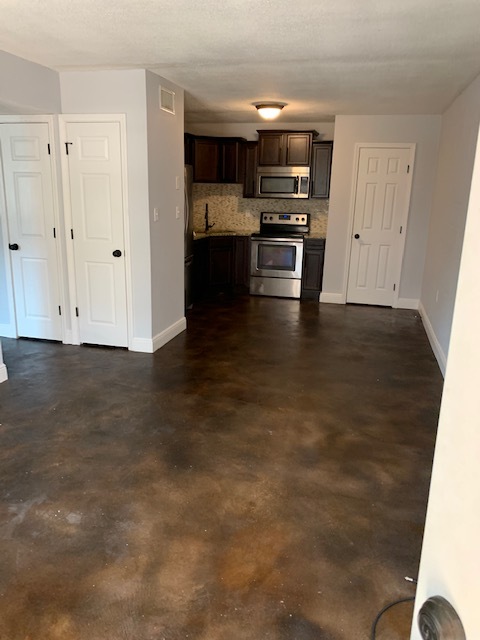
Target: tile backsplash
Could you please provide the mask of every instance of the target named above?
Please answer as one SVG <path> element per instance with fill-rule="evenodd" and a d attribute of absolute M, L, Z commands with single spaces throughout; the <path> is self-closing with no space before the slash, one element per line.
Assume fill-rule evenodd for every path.
<path fill-rule="evenodd" d="M 203 232 L 205 223 L 205 204 L 209 204 L 209 222 L 215 224 L 217 230 L 230 230 L 241 231 L 248 235 L 259 230 L 260 218 L 260 213 L 264 211 L 310 213 L 311 233 L 318 236 L 325 237 L 327 232 L 328 210 L 329 201 L 317 199 L 311 200 L 267 199 L 243 198 L 243 186 L 239 184 L 212 184 L 194 183 L 193 188 L 194 230 Z"/>

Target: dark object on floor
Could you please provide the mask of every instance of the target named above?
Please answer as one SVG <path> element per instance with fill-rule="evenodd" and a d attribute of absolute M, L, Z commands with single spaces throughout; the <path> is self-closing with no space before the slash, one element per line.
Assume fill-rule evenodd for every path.
<path fill-rule="evenodd" d="M 371 640 L 376 640 L 376 631 L 377 625 L 380 619 L 386 611 L 397 605 L 408 602 L 412 602 L 415 600 L 415 596 L 411 596 L 397 600 L 388 604 L 381 609 L 377 615 L 372 625 L 371 636 Z"/>
<path fill-rule="evenodd" d="M 427 599 L 420 609 L 418 615 L 418 625 L 423 640 L 466 640 L 465 632 L 461 621 L 455 609 L 446 599 L 441 596 L 434 596 Z"/>

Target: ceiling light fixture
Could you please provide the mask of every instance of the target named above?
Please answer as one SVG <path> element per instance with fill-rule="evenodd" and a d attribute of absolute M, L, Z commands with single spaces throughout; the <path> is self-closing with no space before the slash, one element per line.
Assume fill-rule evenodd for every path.
<path fill-rule="evenodd" d="M 267 120 L 272 120 L 278 117 L 282 110 L 285 105 L 278 103 L 257 103 L 253 106 L 255 106 L 259 113 L 261 117 Z"/>

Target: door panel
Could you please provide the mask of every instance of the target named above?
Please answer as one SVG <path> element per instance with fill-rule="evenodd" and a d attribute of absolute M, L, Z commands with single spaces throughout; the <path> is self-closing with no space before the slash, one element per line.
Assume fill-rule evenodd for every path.
<path fill-rule="evenodd" d="M 408 208 L 408 198 L 410 179 L 408 168 L 410 149 L 386 148 L 361 148 L 360 153 L 354 207 L 354 220 L 347 293 L 347 302 L 392 306 L 394 299 L 394 287 L 397 274 L 401 248 L 400 231 L 402 220 Z"/>
<path fill-rule="evenodd" d="M 86 343 L 120 346 L 128 346 L 126 289 L 124 256 L 123 203 L 120 126 L 117 122 L 85 122 L 81 123 L 66 123 L 66 133 L 69 144 L 69 153 L 67 157 L 74 242 L 74 255 L 80 341 Z M 122 253 L 118 258 L 112 255 L 117 249 Z"/>
<path fill-rule="evenodd" d="M 19 336 L 45 339 L 62 340 L 61 318 L 59 314 L 59 290 L 53 192 L 52 170 L 48 152 L 49 136 L 48 123 L 15 123 L 0 125 L 0 140 L 5 188 L 10 245 L 18 244 L 19 249 L 10 251 L 13 277 L 17 331 Z"/>

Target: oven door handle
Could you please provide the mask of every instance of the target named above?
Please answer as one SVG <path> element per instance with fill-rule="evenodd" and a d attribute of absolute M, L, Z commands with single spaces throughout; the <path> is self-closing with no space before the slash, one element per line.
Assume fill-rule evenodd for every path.
<path fill-rule="evenodd" d="M 252 238 L 251 239 L 252 242 L 278 242 L 292 244 L 303 244 L 303 239 L 297 238 L 284 238 L 277 236 L 275 237 L 265 236 Z"/>

